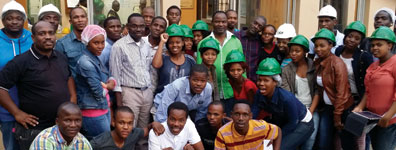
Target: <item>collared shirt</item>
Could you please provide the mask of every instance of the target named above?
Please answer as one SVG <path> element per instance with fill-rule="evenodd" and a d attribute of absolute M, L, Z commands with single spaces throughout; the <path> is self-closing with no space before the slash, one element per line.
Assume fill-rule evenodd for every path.
<path fill-rule="evenodd" d="M 151 65 L 150 66 L 150 70 L 151 82 L 152 86 L 151 86 L 153 93 L 156 89 L 158 84 L 158 69 L 155 68 Z M 142 37 L 142 40 L 146 42 L 145 43 L 149 44 L 149 45 L 151 49 L 150 54 L 150 64 L 151 64 L 153 59 L 155 54 L 158 49 L 158 44 L 157 46 L 153 46 L 149 41 L 149 37 L 150 35 L 144 37 Z M 167 47 L 163 47 L 164 53 L 166 49 L 166 48 Z"/>
<path fill-rule="evenodd" d="M 15 39 L 9 38 L 4 32 L 4 27 L 0 32 L 0 48 L 1 46 L 0 55 L 0 70 L 11 60 L 16 56 L 28 51 L 33 43 L 31 36 L 31 32 L 25 29 L 22 30 L 22 33 L 20 37 Z M 13 121 L 15 120 L 13 116 L 4 108 L 0 105 L 0 121 Z M 19 103 L 17 89 L 14 85 L 14 87 L 10 88 L 8 92 L 9 92 L 10 96 L 16 105 L 19 106 Z"/>
<path fill-rule="evenodd" d="M 259 63 L 259 53 L 261 45 L 260 44 L 261 40 L 259 35 L 257 33 L 257 35 L 253 37 L 249 37 L 247 34 L 248 30 L 247 29 L 245 30 L 241 30 L 238 32 L 234 32 L 235 36 L 240 40 L 242 45 L 244 54 L 248 65 L 247 77 L 250 79 L 254 82 L 258 81 L 257 80 L 257 74 L 256 76 L 257 67 Z"/>
<path fill-rule="evenodd" d="M 79 40 L 77 38 L 74 32 L 72 30 L 72 32 L 68 34 L 64 37 L 60 39 L 56 42 L 55 50 L 57 50 L 63 53 L 67 57 L 69 66 L 73 77 L 76 77 L 76 68 L 77 62 L 81 56 L 84 49 L 86 49 L 86 46 Z"/>
<path fill-rule="evenodd" d="M 120 39 L 113 45 L 110 56 L 110 74 L 116 79 L 117 83 L 116 87 L 115 87 L 114 91 L 121 92 L 121 86 L 124 86 L 138 88 L 143 88 L 150 87 L 151 85 L 150 71 L 151 61 L 150 53 L 151 49 L 149 45 L 145 41 L 141 39 L 137 42 L 132 39 L 130 35 L 129 35 Z"/>
<path fill-rule="evenodd" d="M 334 54 L 337 47 L 344 44 L 343 42 L 344 38 L 345 35 L 337 30 L 336 29 L 336 34 L 338 35 L 335 35 L 336 45 L 334 45 L 334 46 L 331 50 L 332 53 Z M 315 54 L 314 49 L 314 44 L 310 39 L 309 41 L 309 54 Z M 313 38 L 312 36 L 311 39 Z"/>
<path fill-rule="evenodd" d="M 219 44 L 220 49 L 220 53 L 218 54 L 215 63 L 214 61 L 214 65 L 216 68 L 216 73 L 219 92 L 220 98 L 224 100 L 227 99 L 234 97 L 233 90 L 230 84 L 223 68 L 227 54 L 233 50 L 237 50 L 243 53 L 243 49 L 241 43 L 237 37 L 230 32 L 228 30 L 226 33 L 226 37 L 222 45 Z M 202 60 L 201 55 L 199 51 L 197 51 L 197 64 L 201 64 Z M 211 35 L 205 38 L 212 38 L 216 40 L 212 31 Z M 200 49 L 202 43 L 201 41 L 198 45 L 198 49 Z M 242 75 L 245 77 L 245 74 Z"/>
<path fill-rule="evenodd" d="M 164 133 L 158 136 L 156 135 L 155 134 L 153 130 L 150 130 L 149 135 L 149 140 L 148 142 L 149 146 L 149 150 L 161 150 L 165 148 L 171 147 L 175 150 L 183 150 L 183 147 L 188 143 L 192 145 L 196 144 L 201 141 L 200 137 L 197 131 L 193 122 L 189 119 L 187 119 L 186 123 L 183 128 L 181 132 L 177 135 L 175 135 L 171 133 L 168 125 L 166 119 L 165 122 L 161 123 L 164 127 L 165 131 Z"/>
<path fill-rule="evenodd" d="M 143 138 L 144 136 L 144 130 L 141 128 L 133 128 L 131 132 L 126 139 L 125 138 L 124 144 L 121 148 L 117 147 L 111 134 L 111 131 L 105 132 L 95 137 L 90 142 L 92 146 L 93 149 L 98 150 L 133 150 L 135 149 L 135 145 L 139 139 Z"/>
<path fill-rule="evenodd" d="M 214 145 L 215 139 L 217 135 L 218 130 L 216 130 L 214 131 L 209 122 L 207 118 L 205 118 L 198 120 L 196 123 L 196 127 L 199 134 L 201 138 L 201 140 L 204 146 L 205 150 L 210 150 L 214 149 Z M 222 125 L 224 125 L 229 121 L 225 119 L 222 119 Z"/>
<path fill-rule="evenodd" d="M 92 148 L 89 142 L 88 141 L 82 134 L 78 133 L 73 139 L 69 145 L 67 145 L 67 142 L 62 136 L 58 126 L 54 124 L 54 126 L 48 128 L 40 132 L 36 137 L 32 143 L 30 147 L 30 150 L 92 150 Z"/>
<path fill-rule="evenodd" d="M 164 90 L 160 93 L 156 95 L 154 101 L 154 105 L 157 109 L 157 111 L 154 120 L 160 122 L 164 122 L 167 118 L 167 110 L 168 106 L 174 102 L 178 101 L 182 102 L 188 106 L 189 111 L 194 110 L 198 110 L 194 120 L 198 120 L 205 117 L 206 115 L 208 105 L 212 102 L 212 88 L 210 84 L 206 82 L 206 86 L 200 94 L 195 94 L 191 92 L 190 85 L 188 77 L 183 77 L 176 80 L 170 84 L 166 86 Z"/>
<path fill-rule="evenodd" d="M 114 41 L 110 40 L 112 39 L 106 38 L 105 45 L 105 47 L 102 52 L 100 56 L 98 56 L 100 60 L 102 63 L 102 65 L 103 63 L 108 71 L 109 71 L 109 62 L 110 54 L 112 47 L 114 43 Z"/>
<path fill-rule="evenodd" d="M 16 85 L 18 88 L 18 94 L 20 105 L 20 109 L 25 112 L 33 115 L 39 118 L 39 123 L 36 127 L 29 126 L 30 129 L 44 129 L 53 125 L 54 125 L 58 106 L 64 102 L 70 101 L 70 97 L 68 87 L 68 80 L 71 75 L 68 66 L 66 57 L 58 51 L 52 51 L 51 56 L 49 57 L 42 55 L 32 46 L 30 50 L 16 57 L 12 60 L 8 62 L 6 66 L 0 71 L 0 88 L 7 90 Z"/>
<path fill-rule="evenodd" d="M 396 101 L 396 94 L 395 96 L 396 90 L 396 55 L 394 55 L 385 62 L 381 64 L 377 61 L 371 64 L 367 70 L 367 74 L 366 74 L 364 82 L 365 82 L 367 99 L 366 108 L 370 111 L 375 113 L 381 115 L 385 114 Z M 389 121 L 390 125 L 396 123 L 396 116 Z"/>
<path fill-rule="evenodd" d="M 264 147 L 263 140 L 267 139 L 269 140 L 278 138 L 279 129 L 276 125 L 270 124 L 262 120 L 249 120 L 249 127 L 248 131 L 246 135 L 241 135 L 235 130 L 233 121 L 228 123 L 219 129 L 215 142 L 215 150 L 262 150 Z"/>
<path fill-rule="evenodd" d="M 272 118 L 267 121 L 273 123 L 282 128 L 282 135 L 286 135 L 292 133 L 296 128 L 299 122 L 304 119 L 307 113 L 307 108 L 290 92 L 276 86 L 273 93 L 272 99 L 268 99 L 264 96 L 257 90 L 252 107 L 253 118 L 256 119 L 262 109 L 267 112 L 272 114 Z"/>

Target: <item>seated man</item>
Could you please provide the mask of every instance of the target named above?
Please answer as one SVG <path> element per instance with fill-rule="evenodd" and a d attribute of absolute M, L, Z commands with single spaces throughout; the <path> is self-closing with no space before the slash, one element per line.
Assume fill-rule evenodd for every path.
<path fill-rule="evenodd" d="M 186 114 L 191 114 L 191 118 L 195 121 L 204 118 L 206 114 L 208 106 L 212 100 L 212 88 L 210 84 L 207 84 L 208 78 L 208 72 L 207 67 L 201 64 L 195 64 L 191 69 L 189 77 L 183 77 L 178 79 L 167 85 L 161 93 L 157 94 L 154 100 L 154 106 L 157 110 L 155 115 L 154 120 L 160 122 L 164 122 L 167 118 L 167 109 L 170 104 L 176 101 L 180 101 L 187 105 L 190 111 L 196 110 L 196 113 L 189 112 Z"/>
<path fill-rule="evenodd" d="M 121 106 L 114 110 L 114 118 L 111 123 L 114 128 L 114 131 L 105 132 L 95 137 L 90 141 L 93 149 L 96 150 L 113 150 L 117 149 L 128 150 L 134 150 L 136 142 L 140 139 L 148 136 L 149 129 L 153 128 L 154 132 L 158 134 L 163 134 L 164 130 L 163 126 L 158 122 L 154 122 L 149 125 L 149 127 L 143 128 L 133 128 L 134 113 L 129 107 L 125 106 Z"/>
<path fill-rule="evenodd" d="M 161 135 L 156 135 L 153 130 L 150 131 L 149 136 L 149 150 L 179 150 L 186 149 L 203 150 L 204 148 L 199 135 L 192 121 L 188 117 L 188 107 L 184 103 L 180 102 L 175 102 L 168 106 L 167 112 L 168 116 L 166 122 L 161 123 L 165 127 L 165 132 Z"/>
<path fill-rule="evenodd" d="M 48 128 L 40 132 L 36 137 L 30 146 L 30 150 L 92 150 L 91 146 L 87 139 L 83 135 L 79 133 L 82 125 L 82 114 L 80 108 L 76 104 L 69 102 L 65 102 L 60 105 L 58 109 L 56 121 L 56 125 Z"/>
<path fill-rule="evenodd" d="M 220 101 L 213 101 L 213 102 L 209 104 L 207 113 L 206 118 L 201 119 L 197 121 L 196 126 L 198 132 L 200 136 L 205 149 L 214 149 L 214 143 L 218 130 L 225 124 L 230 120 L 226 119 L 225 120 L 226 114 L 224 111 L 224 104 Z"/>
<path fill-rule="evenodd" d="M 264 140 L 266 139 L 273 140 L 273 150 L 279 150 L 282 138 L 282 134 L 280 128 L 275 125 L 266 122 L 262 120 L 253 120 L 249 102 L 244 100 L 240 100 L 235 102 L 231 115 L 233 120 L 225 125 L 219 129 L 215 142 L 215 149 L 231 149 L 235 150 L 256 149 L 264 149 Z"/>

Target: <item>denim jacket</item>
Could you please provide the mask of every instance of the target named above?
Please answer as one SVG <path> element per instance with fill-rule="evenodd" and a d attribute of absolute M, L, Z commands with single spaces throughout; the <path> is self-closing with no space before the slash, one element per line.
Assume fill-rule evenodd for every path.
<path fill-rule="evenodd" d="M 76 66 L 76 78 L 77 100 L 78 104 L 81 109 L 108 109 L 108 103 L 106 97 L 107 91 L 102 88 L 101 82 L 105 83 L 109 77 L 109 73 L 106 68 L 101 62 L 98 57 L 94 55 L 86 49 L 83 49 L 83 55 L 79 59 Z"/>
<path fill-rule="evenodd" d="M 273 116 L 269 120 L 267 119 L 265 120 L 276 125 L 282 128 L 282 134 L 285 135 L 292 133 L 296 128 L 299 122 L 305 118 L 307 112 L 307 108 L 290 92 L 279 87 L 275 87 L 272 99 L 268 99 L 260 93 L 259 89 L 255 94 L 254 101 L 252 108 L 253 118 L 256 119 L 260 111 L 263 110 L 271 114 Z"/>
<path fill-rule="evenodd" d="M 365 78 L 367 68 L 370 66 L 373 61 L 373 55 L 367 52 L 362 49 L 357 48 L 354 52 L 352 58 L 353 58 L 352 62 L 352 66 L 354 75 L 356 88 L 357 88 L 360 99 L 362 98 L 365 92 L 364 78 Z M 344 50 L 344 45 L 341 45 L 336 49 L 335 54 L 336 56 L 340 57 L 340 56 Z"/>

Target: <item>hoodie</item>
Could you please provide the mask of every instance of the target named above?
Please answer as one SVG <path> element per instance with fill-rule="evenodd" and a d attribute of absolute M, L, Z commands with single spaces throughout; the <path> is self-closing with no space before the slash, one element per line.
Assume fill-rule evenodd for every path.
<path fill-rule="evenodd" d="M 16 56 L 21 54 L 29 50 L 31 47 L 33 43 L 31 36 L 31 34 L 28 30 L 24 29 L 23 28 L 22 34 L 19 38 L 15 39 L 12 39 L 7 36 L 3 31 L 4 30 L 0 30 L 0 70 L 11 60 Z M 14 117 L 6 110 L 2 107 L 0 105 L 0 121 L 13 121 Z M 9 89 L 9 93 L 14 103 L 18 105 L 18 101 L 17 90 L 15 86 L 13 88 Z"/>

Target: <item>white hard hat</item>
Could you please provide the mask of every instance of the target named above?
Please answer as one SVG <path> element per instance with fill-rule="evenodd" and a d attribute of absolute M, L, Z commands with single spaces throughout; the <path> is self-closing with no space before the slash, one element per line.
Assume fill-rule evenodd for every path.
<path fill-rule="evenodd" d="M 392 20 L 391 20 L 393 24 L 395 24 L 396 18 L 395 13 L 392 9 L 385 7 L 382 8 L 376 11 L 375 15 L 374 16 L 374 20 L 375 18 L 375 17 L 380 11 L 384 11 L 389 14 Z"/>
<path fill-rule="evenodd" d="M 326 5 L 326 6 L 321 8 L 319 13 L 318 17 L 332 17 L 337 18 L 337 12 L 335 8 L 330 5 Z"/>
<path fill-rule="evenodd" d="M 296 31 L 293 25 L 292 24 L 284 23 L 286 24 L 282 24 L 278 29 L 275 35 L 276 38 L 292 38 L 296 36 Z"/>
<path fill-rule="evenodd" d="M 48 4 L 44 6 L 39 10 L 38 17 L 39 15 L 38 19 L 40 20 L 43 16 L 42 15 L 46 12 L 53 12 L 59 15 L 59 17 L 61 16 L 60 12 L 58 8 L 52 4 Z"/>
<path fill-rule="evenodd" d="M 20 12 L 24 15 L 24 19 L 26 19 L 26 13 L 24 7 L 19 3 L 14 0 L 9 1 L 11 2 L 6 3 L 3 7 L 2 11 L 1 18 L 3 18 L 5 13 L 11 10 L 15 10 Z"/>

